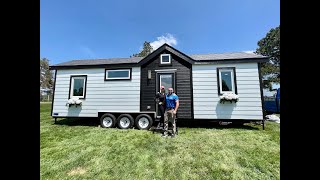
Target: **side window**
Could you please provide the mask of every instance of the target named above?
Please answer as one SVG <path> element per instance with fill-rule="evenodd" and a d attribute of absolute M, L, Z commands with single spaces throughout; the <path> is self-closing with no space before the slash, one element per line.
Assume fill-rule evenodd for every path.
<path fill-rule="evenodd" d="M 79 75 L 77 76 L 71 76 L 70 83 L 69 95 L 69 99 L 73 97 L 85 98 L 86 94 L 86 88 L 87 76 L 85 75 Z"/>
<path fill-rule="evenodd" d="M 105 72 L 105 81 L 110 80 L 130 80 L 131 78 L 131 69 L 106 69 Z"/>
<path fill-rule="evenodd" d="M 221 94 L 229 92 L 233 92 L 233 93 L 237 94 L 237 90 L 236 77 L 235 68 L 233 67 L 231 68 L 217 68 L 218 93 Z"/>

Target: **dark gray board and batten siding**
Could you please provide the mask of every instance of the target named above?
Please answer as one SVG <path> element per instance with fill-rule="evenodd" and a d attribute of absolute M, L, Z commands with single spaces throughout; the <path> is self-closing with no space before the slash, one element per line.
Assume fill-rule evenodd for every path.
<path fill-rule="evenodd" d="M 183 119 L 193 119 L 192 85 L 191 83 L 192 65 L 184 60 L 166 50 L 164 50 L 159 54 L 145 64 L 141 66 L 141 92 L 140 111 L 156 111 L 156 105 L 154 101 L 156 90 L 156 70 L 173 69 L 177 69 L 175 72 L 175 87 L 176 85 L 175 91 L 179 98 L 180 105 L 177 113 L 177 117 Z M 163 54 L 171 54 L 172 61 L 171 65 L 166 66 L 160 65 L 160 55 Z M 148 80 L 148 70 L 151 70 L 151 80 Z M 147 106 L 151 106 L 150 110 L 147 109 Z M 165 90 L 167 91 L 168 86 Z"/>

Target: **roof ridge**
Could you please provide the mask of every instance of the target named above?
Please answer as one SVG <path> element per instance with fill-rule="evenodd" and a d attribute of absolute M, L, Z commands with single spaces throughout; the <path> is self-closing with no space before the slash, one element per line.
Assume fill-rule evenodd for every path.
<path fill-rule="evenodd" d="M 75 61 L 90 60 L 101 60 L 116 59 L 124 59 L 139 58 L 144 58 L 142 57 L 126 57 L 128 58 L 124 57 L 120 57 L 122 58 L 117 57 L 113 58 L 104 58 L 90 59 L 74 59 L 70 61 Z"/>
<path fill-rule="evenodd" d="M 142 59 L 145 57 L 116 57 L 112 58 L 105 58 L 89 59 L 73 59 L 69 61 L 77 61 L 92 60 L 101 60 L 116 59 L 125 59 L 138 58 L 142 58 Z M 226 54 L 241 53 L 251 54 L 260 55 L 260 54 L 251 53 L 239 51 L 235 52 L 228 52 L 216 53 L 212 53 L 196 54 L 185 54 L 189 56 L 196 55 L 204 55 L 219 54 Z M 262 54 L 261 56 L 263 56 Z"/>

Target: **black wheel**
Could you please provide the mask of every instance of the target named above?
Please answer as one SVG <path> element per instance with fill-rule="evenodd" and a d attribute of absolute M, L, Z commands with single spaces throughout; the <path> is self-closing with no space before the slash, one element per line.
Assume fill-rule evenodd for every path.
<path fill-rule="evenodd" d="M 147 114 L 141 114 L 137 116 L 135 120 L 135 125 L 138 129 L 143 130 L 147 130 L 151 128 L 149 127 L 151 127 L 153 123 L 153 119 Z"/>
<path fill-rule="evenodd" d="M 103 128 L 110 128 L 114 127 L 116 123 L 116 119 L 114 115 L 107 113 L 103 115 L 102 115 L 100 119 L 100 123 Z"/>
<path fill-rule="evenodd" d="M 134 123 L 134 121 L 133 117 L 129 114 L 121 114 L 117 119 L 117 123 L 119 128 L 122 129 L 127 129 L 132 127 Z"/>

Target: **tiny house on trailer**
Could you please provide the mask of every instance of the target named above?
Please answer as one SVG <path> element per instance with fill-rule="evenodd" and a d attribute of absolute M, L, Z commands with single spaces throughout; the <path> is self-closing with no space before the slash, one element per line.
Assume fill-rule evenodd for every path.
<path fill-rule="evenodd" d="M 160 86 L 172 87 L 179 97 L 180 105 L 177 114 L 178 121 L 204 121 L 237 122 L 264 121 L 263 98 L 261 85 L 260 62 L 268 62 L 268 57 L 244 52 L 231 53 L 187 55 L 168 45 L 164 44 L 144 58 L 138 57 L 83 60 L 75 60 L 50 66 L 50 70 L 55 70 L 55 80 L 51 114 L 53 118 L 84 117 L 96 117 L 100 119 L 101 126 L 109 128 L 116 126 L 126 129 L 134 126 L 139 129 L 149 129 L 155 121 L 158 121 L 160 117 L 154 97 Z M 239 96 L 238 102 L 223 102 L 219 100 L 222 94 L 231 92 Z M 80 104 L 67 103 L 73 99 Z"/>

